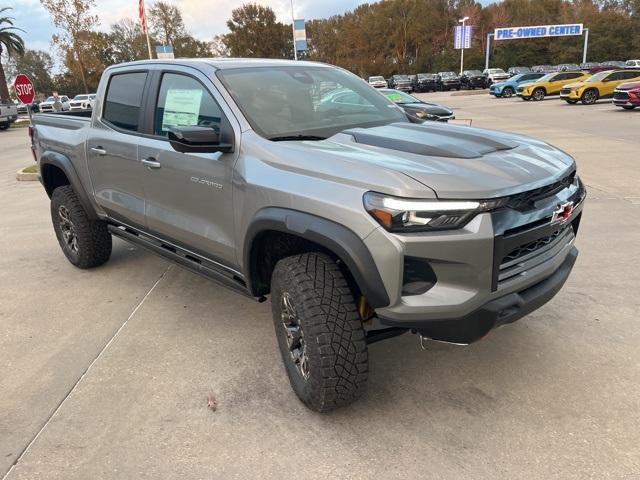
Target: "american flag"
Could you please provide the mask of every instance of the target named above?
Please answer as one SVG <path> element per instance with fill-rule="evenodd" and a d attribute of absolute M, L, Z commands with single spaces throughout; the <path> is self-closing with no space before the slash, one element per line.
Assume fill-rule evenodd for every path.
<path fill-rule="evenodd" d="M 147 28 L 145 10 L 144 0 L 139 0 L 139 15 L 143 33 L 147 34 Z"/>

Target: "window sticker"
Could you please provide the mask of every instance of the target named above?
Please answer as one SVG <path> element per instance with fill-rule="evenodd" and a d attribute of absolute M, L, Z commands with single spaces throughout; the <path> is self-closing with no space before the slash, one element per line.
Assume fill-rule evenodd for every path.
<path fill-rule="evenodd" d="M 168 89 L 166 96 L 162 124 L 162 130 L 167 131 L 170 127 L 177 126 L 193 126 L 197 125 L 202 96 L 203 92 L 202 89 Z"/>
<path fill-rule="evenodd" d="M 388 98 L 394 102 L 401 102 L 403 99 L 401 95 L 394 93 L 390 93 L 388 94 L 387 95 L 387 99 Z"/>

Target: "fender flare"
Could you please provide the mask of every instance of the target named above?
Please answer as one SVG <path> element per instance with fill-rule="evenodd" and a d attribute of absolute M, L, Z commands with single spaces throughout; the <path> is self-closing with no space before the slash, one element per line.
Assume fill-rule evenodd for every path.
<path fill-rule="evenodd" d="M 361 238 L 348 228 L 330 220 L 311 214 L 285 208 L 267 207 L 257 212 L 250 224 L 245 236 L 243 257 L 245 273 L 249 285 L 251 285 L 251 270 L 256 261 L 256 251 L 252 252 L 254 241 L 260 233 L 269 230 L 292 234 L 320 245 L 334 254 L 346 265 L 369 305 L 374 308 L 381 308 L 389 305 L 390 301 L 379 271 L 371 254 Z"/>
<path fill-rule="evenodd" d="M 73 165 L 72 161 L 67 157 L 57 152 L 49 151 L 45 151 L 39 159 L 40 175 L 40 180 L 50 198 L 54 190 L 49 189 L 46 184 L 46 180 L 43 174 L 45 165 L 50 165 L 59 168 L 65 175 L 75 192 L 89 217 L 94 220 L 99 218 L 92 203 L 91 202 Z"/>

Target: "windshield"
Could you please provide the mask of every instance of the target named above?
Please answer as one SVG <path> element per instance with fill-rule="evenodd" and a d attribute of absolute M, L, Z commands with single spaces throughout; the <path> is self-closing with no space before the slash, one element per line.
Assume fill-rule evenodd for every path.
<path fill-rule="evenodd" d="M 399 104 L 414 103 L 418 103 L 421 101 L 416 98 L 410 95 L 400 91 L 394 90 L 384 90 L 383 93 L 386 97 L 395 103 Z"/>
<path fill-rule="evenodd" d="M 487 71 L 491 74 L 496 74 L 505 73 L 503 69 L 502 69 L 496 68 L 498 69 L 490 69 Z"/>
<path fill-rule="evenodd" d="M 371 76 L 373 77 L 369 77 L 369 81 L 384 81 L 384 78 L 381 76 Z"/>
<path fill-rule="evenodd" d="M 407 81 L 409 80 L 409 77 L 406 75 L 394 75 L 394 79 L 398 80 Z"/>
<path fill-rule="evenodd" d="M 53 96 L 51 96 L 47 98 L 46 101 L 47 102 L 54 102 L 55 100 Z"/>
<path fill-rule="evenodd" d="M 555 73 L 551 74 L 547 74 L 537 79 L 531 81 L 534 82 L 544 82 L 548 81 L 557 74 Z"/>
<path fill-rule="evenodd" d="M 598 82 L 602 80 L 608 76 L 612 72 L 610 71 L 602 71 L 600 72 L 595 74 L 584 81 L 589 82 Z"/>
<path fill-rule="evenodd" d="M 89 98 L 88 95 L 78 95 L 74 97 L 74 100 L 85 100 Z"/>
<path fill-rule="evenodd" d="M 255 131 L 266 138 L 300 136 L 328 137 L 348 128 L 376 126 L 408 121 L 404 113 L 391 102 L 356 76 L 341 69 L 324 67 L 294 66 L 270 66 L 219 70 L 217 74 Z"/>
<path fill-rule="evenodd" d="M 419 74 L 416 76 L 420 79 L 430 79 L 434 77 L 434 75 L 432 74 Z"/>
<path fill-rule="evenodd" d="M 480 76 L 483 74 L 478 70 L 470 70 L 472 71 L 468 71 L 465 73 L 469 76 Z"/>
<path fill-rule="evenodd" d="M 454 72 L 441 72 L 440 75 L 442 77 L 454 77 L 456 76 Z"/>

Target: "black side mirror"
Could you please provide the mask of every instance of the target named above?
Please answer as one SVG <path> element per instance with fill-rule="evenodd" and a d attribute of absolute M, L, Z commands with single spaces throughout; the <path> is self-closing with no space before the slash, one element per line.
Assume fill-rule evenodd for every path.
<path fill-rule="evenodd" d="M 168 134 L 168 138 L 171 145 L 176 151 L 183 153 L 208 153 L 219 152 L 228 153 L 233 152 L 233 144 L 221 143 L 219 132 L 212 127 L 196 126 L 183 126 L 178 127 L 170 127 Z"/>

